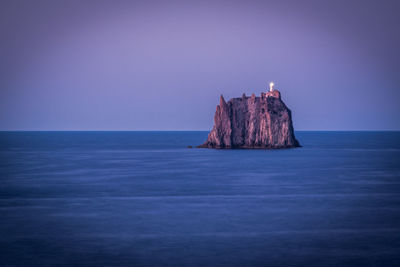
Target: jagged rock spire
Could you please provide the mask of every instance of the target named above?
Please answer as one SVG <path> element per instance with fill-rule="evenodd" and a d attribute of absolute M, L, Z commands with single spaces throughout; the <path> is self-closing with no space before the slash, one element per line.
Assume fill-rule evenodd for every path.
<path fill-rule="evenodd" d="M 272 92 L 268 92 L 266 97 L 256 97 L 253 93 L 250 98 L 244 95 L 240 98 L 234 98 L 226 102 L 222 95 L 214 116 L 214 126 L 205 143 L 198 147 L 211 148 L 288 148 L 300 146 L 295 137 L 292 123 L 291 112 L 282 101 L 278 89 Z"/>

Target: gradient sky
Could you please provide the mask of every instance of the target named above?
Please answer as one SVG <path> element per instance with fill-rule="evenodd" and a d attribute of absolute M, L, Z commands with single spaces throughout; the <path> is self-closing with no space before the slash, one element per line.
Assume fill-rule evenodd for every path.
<path fill-rule="evenodd" d="M 213 115 L 221 93 L 228 98 L 254 93 L 258 95 L 267 88 L 269 81 L 273 80 L 292 112 L 295 130 L 400 130 L 400 1 L 337 1 L 281 1 L 105 1 L 1 0 L 0 8 L 0 130 L 210 130 L 213 124 Z"/>

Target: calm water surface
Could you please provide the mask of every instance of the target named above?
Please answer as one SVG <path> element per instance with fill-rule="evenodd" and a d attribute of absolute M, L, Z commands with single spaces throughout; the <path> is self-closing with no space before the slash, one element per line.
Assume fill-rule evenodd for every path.
<path fill-rule="evenodd" d="M 206 138 L 208 132 L 0 132 L 0 266 L 246 266 L 400 266 L 400 132 L 296 132 L 297 138 L 304 147 L 290 150 L 228 150 L 188 149 L 187 146 L 201 144 Z"/>

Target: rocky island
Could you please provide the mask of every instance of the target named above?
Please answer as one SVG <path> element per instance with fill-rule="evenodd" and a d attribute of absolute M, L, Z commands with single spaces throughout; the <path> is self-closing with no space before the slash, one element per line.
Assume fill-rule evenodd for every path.
<path fill-rule="evenodd" d="M 271 82 L 269 91 L 265 93 L 261 93 L 261 97 L 257 97 L 253 94 L 248 98 L 245 94 L 240 98 L 233 98 L 226 102 L 221 94 L 220 103 L 217 107 L 214 117 L 214 126 L 208 136 L 206 142 L 198 147 L 203 148 L 262 148 L 266 149 L 289 148 L 300 147 L 299 143 L 295 138 L 290 109 L 284 103 L 281 99 L 281 93 L 273 88 L 274 84 Z"/>

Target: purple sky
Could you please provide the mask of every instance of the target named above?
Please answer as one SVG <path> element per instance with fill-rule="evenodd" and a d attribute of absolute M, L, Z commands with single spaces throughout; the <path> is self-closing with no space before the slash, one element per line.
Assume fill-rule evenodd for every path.
<path fill-rule="evenodd" d="M 0 8 L 0 130 L 210 130 L 213 123 L 213 115 L 221 93 L 227 99 L 253 93 L 260 94 L 272 79 L 281 92 L 283 99 L 293 112 L 295 130 L 400 130 L 400 1 L 340 1 L 336 0 L 328 1 L 176 1 L 80 1 L 1 0 Z"/>

